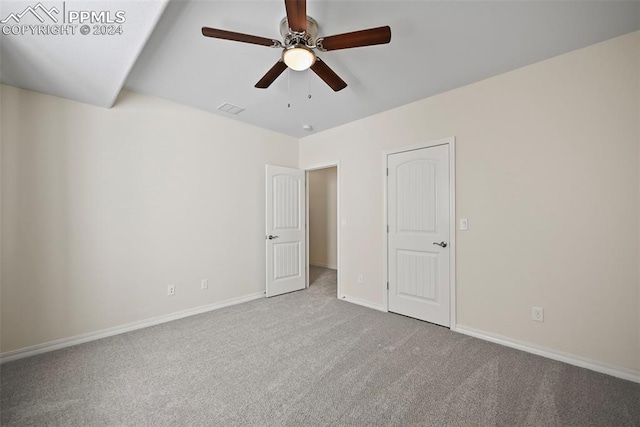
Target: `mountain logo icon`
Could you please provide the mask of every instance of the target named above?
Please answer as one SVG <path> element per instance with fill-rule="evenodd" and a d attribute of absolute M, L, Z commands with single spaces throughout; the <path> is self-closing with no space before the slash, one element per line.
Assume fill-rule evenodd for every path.
<path fill-rule="evenodd" d="M 47 17 L 55 23 L 59 21 L 53 14 L 59 14 L 59 10 L 55 7 L 48 9 L 43 5 L 39 2 L 34 6 L 29 6 L 20 13 L 16 14 L 12 13 L 8 15 L 5 19 L 1 20 L 0 19 L 0 23 L 5 24 L 12 20 L 16 22 L 14 23 L 19 23 L 25 15 L 30 14 L 36 17 L 41 23 L 45 23 L 45 17 Z"/>

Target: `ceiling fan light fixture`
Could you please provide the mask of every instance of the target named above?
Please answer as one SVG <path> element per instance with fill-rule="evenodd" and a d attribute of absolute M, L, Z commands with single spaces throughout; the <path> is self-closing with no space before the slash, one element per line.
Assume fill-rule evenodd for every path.
<path fill-rule="evenodd" d="M 283 51 L 282 58 L 285 64 L 290 68 L 296 71 L 303 71 L 311 67 L 316 62 L 316 55 L 311 49 L 303 44 L 296 44 L 287 48 Z"/>

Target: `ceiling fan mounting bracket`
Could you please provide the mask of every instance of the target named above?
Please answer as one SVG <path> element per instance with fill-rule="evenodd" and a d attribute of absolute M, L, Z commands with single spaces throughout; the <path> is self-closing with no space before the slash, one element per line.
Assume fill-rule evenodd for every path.
<path fill-rule="evenodd" d="M 284 46 L 289 46 L 302 43 L 311 48 L 315 47 L 318 33 L 318 23 L 311 17 L 307 15 L 307 30 L 302 33 L 293 32 L 289 27 L 287 18 L 285 16 L 280 23 L 280 32 L 283 38 Z"/>
<path fill-rule="evenodd" d="M 326 52 L 326 50 L 323 45 L 323 41 L 324 39 L 323 37 L 316 39 L 316 46 L 315 46 L 319 51 Z"/>

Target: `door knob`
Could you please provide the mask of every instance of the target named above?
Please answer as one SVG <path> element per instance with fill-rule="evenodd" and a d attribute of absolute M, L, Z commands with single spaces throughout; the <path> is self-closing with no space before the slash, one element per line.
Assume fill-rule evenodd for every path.
<path fill-rule="evenodd" d="M 448 244 L 445 242 L 443 241 L 439 243 L 438 242 L 434 242 L 433 245 L 437 245 L 443 247 L 441 248 L 446 248 Z"/>
<path fill-rule="evenodd" d="M 270 240 L 276 239 L 280 236 L 277 236 L 269 235 L 268 238 Z"/>

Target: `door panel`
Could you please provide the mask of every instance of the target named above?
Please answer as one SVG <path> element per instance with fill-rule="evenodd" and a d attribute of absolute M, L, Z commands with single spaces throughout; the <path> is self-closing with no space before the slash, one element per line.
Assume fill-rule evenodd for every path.
<path fill-rule="evenodd" d="M 273 195 L 272 193 L 273 206 L 272 215 L 273 213 L 272 228 L 273 231 L 289 230 L 297 230 L 300 226 L 300 217 L 299 213 L 300 201 L 300 178 L 291 174 L 295 173 L 297 174 L 298 170 L 292 169 L 296 172 L 286 172 L 272 176 L 272 183 Z"/>
<path fill-rule="evenodd" d="M 305 254 L 306 237 L 305 226 L 305 196 L 304 171 L 291 168 L 267 165 L 266 170 L 266 293 L 267 297 L 281 294 L 305 288 L 306 273 Z"/>
<path fill-rule="evenodd" d="M 273 244 L 273 280 L 279 280 L 294 277 L 298 277 L 300 274 L 300 242 L 281 242 Z"/>
<path fill-rule="evenodd" d="M 437 274 L 438 276 L 438 258 L 437 254 L 425 252 L 397 250 L 397 294 L 403 297 L 410 298 L 419 301 L 429 301 L 436 302 L 438 297 Z"/>
<path fill-rule="evenodd" d="M 388 298 L 390 311 L 445 326 L 450 325 L 449 262 L 449 225 L 450 218 L 449 145 L 438 146 L 388 155 L 388 183 L 387 204 L 389 224 L 388 247 L 389 294 Z M 445 243 L 447 247 L 442 247 L 434 243 Z"/>

